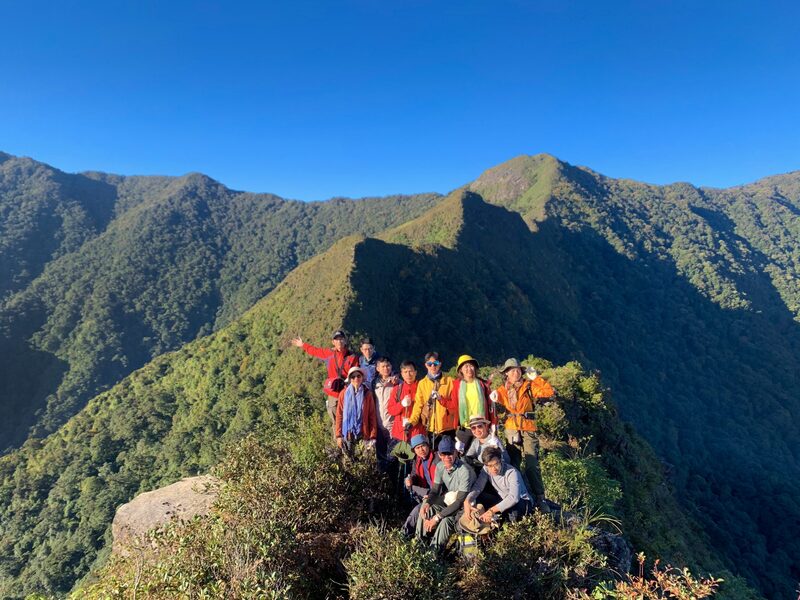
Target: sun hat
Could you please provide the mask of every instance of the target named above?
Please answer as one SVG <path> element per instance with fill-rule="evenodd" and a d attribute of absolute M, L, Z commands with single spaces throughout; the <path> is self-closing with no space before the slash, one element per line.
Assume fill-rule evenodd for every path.
<path fill-rule="evenodd" d="M 461 367 L 465 364 L 469 362 L 473 363 L 476 369 L 479 367 L 478 363 L 476 359 L 469 355 L 465 354 L 460 356 L 457 362 L 457 371 L 460 371 Z"/>
<path fill-rule="evenodd" d="M 358 366 L 353 366 L 348 370 L 347 374 L 347 378 L 349 379 L 353 373 L 357 372 L 361 374 L 363 377 L 364 373 L 363 370 Z"/>
<path fill-rule="evenodd" d="M 514 368 L 518 368 L 522 369 L 520 362 L 515 358 L 508 358 L 505 362 L 502 368 L 501 367 L 501 372 L 504 373 L 510 369 Z"/>
<path fill-rule="evenodd" d="M 473 425 L 484 424 L 488 425 L 490 422 L 489 420 L 479 415 L 475 415 L 477 416 L 472 416 L 469 421 L 469 427 L 472 427 Z"/>
<path fill-rule="evenodd" d="M 485 511 L 485 510 L 482 504 L 478 504 L 471 513 L 471 518 L 468 518 L 464 512 L 458 522 L 459 527 L 463 531 L 477 535 L 484 535 L 488 533 L 492 530 L 492 524 L 482 522 L 479 518 Z"/>

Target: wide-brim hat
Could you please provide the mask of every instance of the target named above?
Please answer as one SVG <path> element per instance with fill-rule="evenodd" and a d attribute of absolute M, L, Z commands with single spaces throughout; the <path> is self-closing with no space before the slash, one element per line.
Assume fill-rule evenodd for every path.
<path fill-rule="evenodd" d="M 501 367 L 501 372 L 504 373 L 510 369 L 514 368 L 518 368 L 522 369 L 520 362 L 515 358 L 508 358 L 505 362 L 502 368 Z"/>
<path fill-rule="evenodd" d="M 347 378 L 349 379 L 353 373 L 357 372 L 361 374 L 362 376 L 364 375 L 364 371 L 358 366 L 353 366 L 348 370 L 347 374 Z"/>
<path fill-rule="evenodd" d="M 478 415 L 479 416 L 472 416 L 469 421 L 469 427 L 472 427 L 474 425 L 483 424 L 487 425 L 491 423 L 489 420 L 483 417 Z"/>
<path fill-rule="evenodd" d="M 463 365 L 467 363 L 473 363 L 476 369 L 479 367 L 478 363 L 476 359 L 469 355 L 464 354 L 460 356 L 457 362 L 457 371 L 460 371 Z"/>
<path fill-rule="evenodd" d="M 483 505 L 478 504 L 472 512 L 470 518 L 467 518 L 466 513 L 463 513 L 458 523 L 461 530 L 476 535 L 484 535 L 489 533 L 492 528 L 491 524 L 482 522 L 479 518 L 485 511 Z"/>

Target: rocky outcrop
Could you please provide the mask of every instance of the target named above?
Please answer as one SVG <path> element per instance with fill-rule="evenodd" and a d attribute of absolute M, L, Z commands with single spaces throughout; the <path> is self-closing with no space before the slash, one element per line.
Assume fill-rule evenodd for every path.
<path fill-rule="evenodd" d="M 120 506 L 117 510 L 112 525 L 113 551 L 118 554 L 124 554 L 141 543 L 147 532 L 174 519 L 187 520 L 197 515 L 206 515 L 218 496 L 219 481 L 210 474 L 183 479 L 165 487 L 138 495 L 128 503 Z"/>

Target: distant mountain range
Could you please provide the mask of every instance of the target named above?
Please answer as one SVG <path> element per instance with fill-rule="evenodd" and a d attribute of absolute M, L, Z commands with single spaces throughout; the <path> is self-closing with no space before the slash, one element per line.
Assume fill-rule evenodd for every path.
<path fill-rule="evenodd" d="M 487 171 L 474 182 L 443 197 L 434 194 L 307 204 L 232 191 L 200 174 L 180 178 L 68 175 L 31 160 L 0 155 L 0 409 L 3 446 L 20 446 L 0 459 L 0 580 L 11 590 L 68 590 L 103 546 L 113 506 L 139 490 L 213 466 L 224 444 L 244 432 L 287 394 L 318 395 L 322 374 L 315 364 L 285 346 L 292 334 L 323 344 L 335 326 L 370 335 L 398 361 L 436 347 L 449 365 L 465 350 L 487 363 L 535 354 L 560 363 L 573 359 L 600 371 L 621 411 L 661 456 L 689 523 L 700 523 L 702 534 L 675 520 L 674 540 L 665 526 L 656 527 L 658 539 L 647 539 L 647 515 L 636 517 L 636 505 L 623 507 L 635 540 L 696 563 L 708 563 L 707 546 L 722 566 L 749 579 L 766 597 L 789 597 L 800 578 L 800 433 L 800 173 L 771 177 L 746 186 L 717 191 L 684 184 L 657 186 L 609 178 L 544 155 L 519 157 Z"/>

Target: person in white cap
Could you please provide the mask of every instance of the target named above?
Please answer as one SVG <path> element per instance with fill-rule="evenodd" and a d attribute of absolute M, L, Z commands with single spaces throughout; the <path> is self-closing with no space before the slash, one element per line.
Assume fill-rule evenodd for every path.
<path fill-rule="evenodd" d="M 479 416 L 473 416 L 469 422 L 469 427 L 473 437 L 463 456 L 464 462 L 471 466 L 476 472 L 480 472 L 483 466 L 482 459 L 483 452 L 486 448 L 493 447 L 498 448 L 501 452 L 506 463 L 510 463 L 510 458 L 499 438 L 491 429 L 489 420 Z"/>
<path fill-rule="evenodd" d="M 337 446 L 348 454 L 353 455 L 357 444 L 363 443 L 366 448 L 374 448 L 377 435 L 377 422 L 374 399 L 370 390 L 364 383 L 364 374 L 360 367 L 354 366 L 349 369 L 347 376 L 349 383 L 339 394 L 336 413 L 335 430 Z"/>

